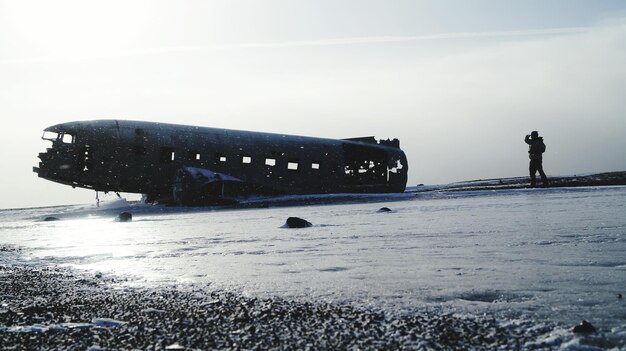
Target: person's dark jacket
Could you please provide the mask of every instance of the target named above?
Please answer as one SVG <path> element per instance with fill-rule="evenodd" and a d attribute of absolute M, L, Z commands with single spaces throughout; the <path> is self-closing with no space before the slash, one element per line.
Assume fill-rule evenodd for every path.
<path fill-rule="evenodd" d="M 543 137 L 531 138 L 528 134 L 525 138 L 525 142 L 529 145 L 529 158 L 532 160 L 542 160 L 542 153 L 545 152 L 546 147 L 543 141 Z"/>

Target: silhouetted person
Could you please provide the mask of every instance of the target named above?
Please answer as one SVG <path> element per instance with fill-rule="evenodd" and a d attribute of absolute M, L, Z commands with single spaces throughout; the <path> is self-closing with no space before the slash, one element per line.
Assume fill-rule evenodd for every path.
<path fill-rule="evenodd" d="M 525 141 L 529 146 L 529 151 L 528 151 L 530 160 L 529 169 L 531 181 L 530 186 L 535 188 L 536 184 L 536 171 L 540 174 L 544 187 L 548 187 L 548 181 L 542 167 L 542 155 L 545 151 L 546 146 L 543 141 L 543 137 L 539 137 L 538 132 L 533 130 L 530 135 L 526 135 Z"/>

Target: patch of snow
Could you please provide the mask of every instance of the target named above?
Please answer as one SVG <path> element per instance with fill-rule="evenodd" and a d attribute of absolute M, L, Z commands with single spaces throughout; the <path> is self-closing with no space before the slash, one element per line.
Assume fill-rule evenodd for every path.
<path fill-rule="evenodd" d="M 125 322 L 107 318 L 94 318 L 93 320 L 92 318 L 92 324 L 95 326 L 108 328 L 121 326 L 127 323 Z"/>

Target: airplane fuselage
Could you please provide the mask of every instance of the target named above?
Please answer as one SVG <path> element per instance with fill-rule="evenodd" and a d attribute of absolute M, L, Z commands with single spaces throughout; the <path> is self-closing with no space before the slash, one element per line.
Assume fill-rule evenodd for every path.
<path fill-rule="evenodd" d="M 95 120 L 64 123 L 45 128 L 43 139 L 52 141 L 52 147 L 39 154 L 40 164 L 33 170 L 42 178 L 68 185 L 102 191 L 141 193 L 157 198 L 169 196 L 187 172 L 194 177 L 215 175 L 215 179 L 205 180 L 202 184 L 221 187 L 221 193 L 208 189 L 194 188 L 194 191 L 204 191 L 216 196 L 224 195 L 224 184 L 235 190 L 235 196 L 262 194 L 305 194 L 375 192 L 403 192 L 406 186 L 408 165 L 404 152 L 400 149 L 398 140 L 377 142 L 373 137 L 341 140 L 191 126 L 123 120 Z"/>

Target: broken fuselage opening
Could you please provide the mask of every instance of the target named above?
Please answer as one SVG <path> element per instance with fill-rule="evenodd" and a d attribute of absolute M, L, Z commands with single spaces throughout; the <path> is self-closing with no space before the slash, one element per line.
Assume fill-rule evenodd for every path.
<path fill-rule="evenodd" d="M 405 190 L 408 169 L 406 159 L 397 141 L 376 141 L 373 137 L 340 140 L 145 122 L 108 120 L 68 122 L 47 128 L 42 139 L 52 141 L 52 146 L 39 155 L 41 162 L 33 169 L 40 177 L 64 184 L 107 192 L 111 191 L 147 194 L 148 199 L 198 205 L 229 199 L 233 200 L 253 195 L 343 193 L 368 192 L 401 192 Z"/>

